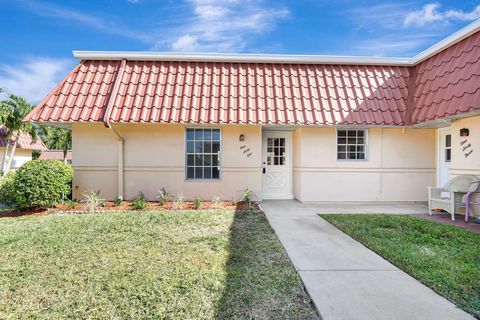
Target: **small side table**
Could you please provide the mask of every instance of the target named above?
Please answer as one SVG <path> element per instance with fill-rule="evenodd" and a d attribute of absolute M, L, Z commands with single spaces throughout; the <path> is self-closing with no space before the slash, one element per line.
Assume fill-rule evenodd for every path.
<path fill-rule="evenodd" d="M 473 192 L 468 192 L 466 195 L 465 201 L 466 203 L 466 207 L 465 222 L 469 223 L 468 222 L 470 213 L 470 207 L 473 205 L 480 205 L 480 200 L 479 200 L 472 202 L 470 200 L 470 196 L 473 194 L 480 194 L 480 191 L 471 191 Z"/>

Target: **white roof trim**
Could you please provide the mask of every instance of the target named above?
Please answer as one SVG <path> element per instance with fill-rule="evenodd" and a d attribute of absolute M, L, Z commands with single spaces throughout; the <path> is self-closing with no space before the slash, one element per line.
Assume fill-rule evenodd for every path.
<path fill-rule="evenodd" d="M 382 65 L 413 66 L 446 49 L 480 30 L 480 18 L 470 24 L 422 52 L 411 58 L 387 57 L 351 56 L 309 55 L 290 55 L 268 54 L 243 54 L 221 53 L 196 53 L 174 52 L 155 52 L 143 51 L 139 52 L 131 51 L 73 51 L 74 57 L 83 60 L 118 60 L 125 59 L 129 60 L 170 61 L 220 62 L 259 63 L 285 63 L 308 64 L 344 64 L 367 65 Z"/>
<path fill-rule="evenodd" d="M 277 63 L 326 64 L 345 64 L 406 65 L 410 64 L 410 58 L 395 58 L 379 57 L 357 56 L 338 56 L 316 55 L 288 55 L 266 54 L 241 54 L 219 53 L 196 53 L 174 52 L 150 52 L 110 51 L 73 51 L 74 57 L 83 60 L 120 60 L 122 59 L 133 60 L 178 61 L 215 62 Z"/>

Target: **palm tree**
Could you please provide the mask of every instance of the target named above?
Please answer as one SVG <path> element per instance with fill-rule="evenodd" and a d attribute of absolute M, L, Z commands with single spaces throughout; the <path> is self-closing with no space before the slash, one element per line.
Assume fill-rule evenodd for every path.
<path fill-rule="evenodd" d="M 66 164 L 67 162 L 67 156 L 68 150 L 70 150 L 72 146 L 72 135 L 71 130 L 67 129 L 60 128 L 54 127 L 43 127 L 42 134 L 43 140 L 46 145 L 48 149 L 55 150 L 63 150 L 63 159 Z"/>
<path fill-rule="evenodd" d="M 17 145 L 19 136 L 21 133 L 28 134 L 35 140 L 37 139 L 37 127 L 33 124 L 29 122 L 24 122 L 23 120 L 28 113 L 33 109 L 33 106 L 29 104 L 25 98 L 9 93 L 2 89 L 0 89 L 0 93 L 5 93 L 7 99 L 0 101 L 0 123 L 4 125 L 7 129 L 7 144 L 2 163 L 1 169 L 3 177 L 10 169 Z M 5 165 L 5 161 L 9 151 L 10 153 L 6 167 Z M 8 149 L 11 145 L 11 150 Z"/>

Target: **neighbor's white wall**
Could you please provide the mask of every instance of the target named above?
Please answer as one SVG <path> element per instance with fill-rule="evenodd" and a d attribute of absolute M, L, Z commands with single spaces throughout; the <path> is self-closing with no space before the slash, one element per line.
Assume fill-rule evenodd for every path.
<path fill-rule="evenodd" d="M 11 169 L 15 170 L 19 168 L 26 162 L 30 160 L 32 160 L 32 150 L 26 149 L 16 148 L 14 157 L 12 163 Z M 4 147 L 0 147 L 0 163 L 2 163 L 4 155 L 5 149 Z M 9 149 L 9 153 L 10 151 L 12 149 Z M 7 157 L 7 162 L 8 160 L 8 155 Z M 6 161 L 5 164 L 6 166 Z"/>
<path fill-rule="evenodd" d="M 368 160 L 336 160 L 336 128 L 300 128 L 295 130 L 294 137 L 294 185 L 295 197 L 301 201 L 425 201 L 427 197 L 427 186 L 435 184 L 435 129 L 406 129 L 403 133 L 401 128 L 368 128 Z"/>
<path fill-rule="evenodd" d="M 235 126 L 221 127 L 222 139 L 221 162 L 221 180 L 199 181 L 185 179 L 185 127 L 180 125 L 155 125 L 123 124 L 114 126 L 125 140 L 124 149 L 125 180 L 124 185 L 126 199 L 132 199 L 141 191 L 150 199 L 155 199 L 159 189 L 165 187 L 173 196 L 181 192 L 188 200 L 197 196 L 210 200 L 214 195 L 220 195 L 225 199 L 239 199 L 242 189 L 250 186 L 257 194 L 261 194 L 261 127 L 253 126 Z M 117 195 L 117 160 L 116 141 L 110 131 L 100 124 L 74 124 L 72 128 L 73 132 L 73 167 L 75 171 L 74 182 L 74 196 L 80 199 L 85 190 L 100 190 L 102 195 L 107 199 L 114 199 Z M 253 153 L 251 157 L 246 157 L 240 148 L 242 144 L 247 145 Z M 246 141 L 239 142 L 239 134 L 245 134 Z"/>

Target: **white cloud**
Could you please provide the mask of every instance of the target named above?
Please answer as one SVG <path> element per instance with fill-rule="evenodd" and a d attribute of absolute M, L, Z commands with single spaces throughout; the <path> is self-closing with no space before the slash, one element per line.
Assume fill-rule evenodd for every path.
<path fill-rule="evenodd" d="M 480 17 L 480 4 L 471 11 L 463 11 L 458 9 L 440 10 L 440 5 L 434 2 L 426 4 L 419 10 L 411 10 L 418 4 L 412 0 L 406 0 L 401 2 L 387 1 L 372 5 L 355 7 L 345 11 L 345 17 L 356 24 L 356 28 L 352 30 L 349 46 L 339 45 L 345 47 L 346 53 L 363 55 L 386 56 L 405 56 L 410 57 L 417 54 L 440 40 L 439 38 L 452 33 L 458 29 L 458 21 L 469 21 Z"/>
<path fill-rule="evenodd" d="M 37 103 L 65 76 L 73 65 L 73 61 L 68 59 L 31 58 L 22 64 L 16 65 L 0 65 L 0 86 L 17 95 L 24 96 L 30 103 Z"/>
<path fill-rule="evenodd" d="M 151 46 L 151 50 L 200 51 L 215 51 L 220 52 L 243 51 L 247 46 L 248 42 L 274 29 L 278 21 L 286 18 L 290 15 L 288 9 L 271 7 L 264 5 L 263 0 L 184 0 L 184 5 L 175 5 L 183 11 L 173 19 L 161 19 L 153 21 L 148 21 L 142 29 L 133 29 L 128 27 L 128 21 L 116 22 L 114 18 L 103 18 L 92 13 L 88 13 L 58 5 L 51 4 L 40 1 L 25 0 L 25 8 L 37 15 L 80 24 L 107 33 L 138 40 Z M 134 4 L 142 1 L 141 0 L 126 0 Z"/>
<path fill-rule="evenodd" d="M 394 37 L 379 37 L 369 38 L 356 42 L 354 49 L 357 54 L 376 56 L 395 56 L 399 55 L 411 57 L 419 53 L 419 49 L 431 40 L 436 34 L 425 33 L 420 34 L 407 34 L 403 36 L 398 35 Z"/>
<path fill-rule="evenodd" d="M 447 22 L 450 20 L 454 20 L 469 21 L 474 20 L 480 17 L 480 5 L 476 6 L 471 12 L 465 12 L 461 10 L 454 9 L 445 11 L 439 11 L 440 5 L 439 3 L 430 3 L 423 6 L 421 10 L 417 10 L 406 14 L 403 23 L 405 27 L 412 26 L 423 26 L 431 23 L 440 21 Z"/>
<path fill-rule="evenodd" d="M 255 37 L 271 31 L 279 20 L 289 17 L 289 11 L 284 8 L 275 8 L 265 7 L 261 1 L 249 0 L 244 1 L 234 0 L 188 0 L 191 10 L 191 15 L 174 28 L 172 32 L 174 36 L 157 42 L 154 49 L 166 48 L 178 51 L 213 51 L 222 52 L 243 51 L 247 45 L 248 41 Z"/>
<path fill-rule="evenodd" d="M 122 24 L 121 26 L 110 19 L 104 19 L 89 13 L 87 13 L 56 5 L 33 1 L 27 1 L 25 7 L 29 9 L 32 12 L 40 16 L 60 19 L 70 22 L 76 22 L 84 25 L 107 33 L 126 37 L 146 42 L 152 41 L 152 40 L 148 33 L 129 29 L 126 25 Z M 132 0 L 137 1 L 139 0 Z"/>
<path fill-rule="evenodd" d="M 403 21 L 405 14 L 407 14 L 412 5 L 410 2 L 382 2 L 382 3 L 374 5 L 355 7 L 345 11 L 348 18 L 358 23 L 360 29 L 366 30 L 378 28 L 396 30 Z"/>
<path fill-rule="evenodd" d="M 186 34 L 176 39 L 171 45 L 172 49 L 176 51 L 180 51 L 184 50 L 195 51 L 198 46 L 197 38 L 196 37 L 189 34 Z"/>
<path fill-rule="evenodd" d="M 464 12 L 461 10 L 449 10 L 445 13 L 446 17 L 451 18 L 452 18 L 464 21 L 471 21 L 480 18 L 480 5 L 478 5 L 470 12 Z"/>

